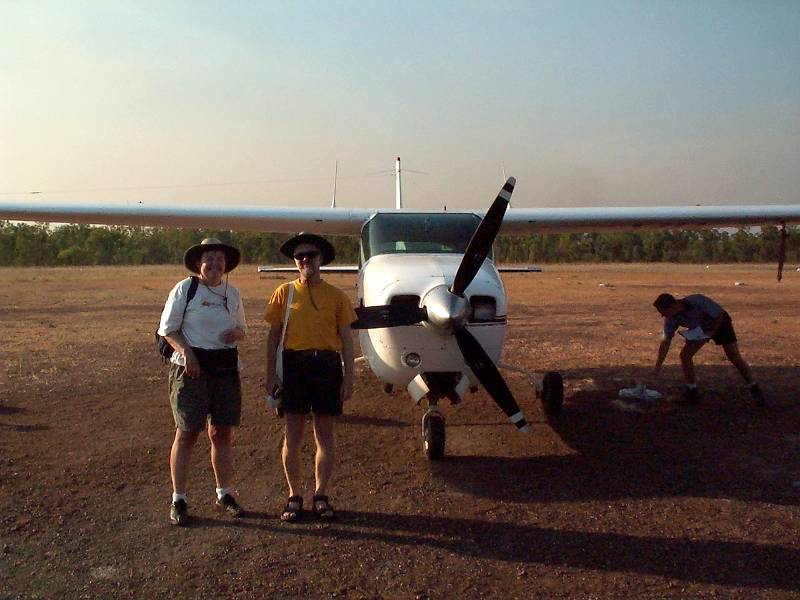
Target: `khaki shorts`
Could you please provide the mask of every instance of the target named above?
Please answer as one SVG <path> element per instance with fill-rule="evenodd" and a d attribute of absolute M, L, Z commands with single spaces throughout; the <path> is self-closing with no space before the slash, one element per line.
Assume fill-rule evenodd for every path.
<path fill-rule="evenodd" d="M 169 381 L 169 397 L 176 428 L 186 432 L 199 432 L 205 430 L 208 417 L 213 426 L 238 426 L 240 422 L 241 408 L 241 386 L 239 373 L 235 372 L 221 377 L 213 377 L 202 373 L 196 380 L 185 376 L 185 367 L 172 364 L 170 368 Z"/>

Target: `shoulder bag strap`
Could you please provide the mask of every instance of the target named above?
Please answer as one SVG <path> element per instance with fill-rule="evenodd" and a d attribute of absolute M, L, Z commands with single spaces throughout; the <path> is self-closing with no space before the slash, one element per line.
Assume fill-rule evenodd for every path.
<path fill-rule="evenodd" d="M 286 306 L 284 314 L 281 336 L 277 352 L 282 355 L 288 320 L 289 314 L 293 298 L 294 287 L 294 283 L 291 281 L 289 288 L 287 299 Z"/>

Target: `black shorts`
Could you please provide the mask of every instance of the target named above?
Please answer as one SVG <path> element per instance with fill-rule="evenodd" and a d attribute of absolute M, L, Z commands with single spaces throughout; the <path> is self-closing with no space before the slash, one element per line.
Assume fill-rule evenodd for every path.
<path fill-rule="evenodd" d="M 312 411 L 316 414 L 337 416 L 342 414 L 341 387 L 343 378 L 341 358 L 338 352 L 327 350 L 306 350 L 300 351 L 284 350 L 283 361 L 283 385 L 282 407 L 286 413 L 306 414 Z"/>
<path fill-rule="evenodd" d="M 725 345 L 737 342 L 737 338 L 732 324 L 732 320 L 729 314 L 725 311 L 722 322 L 716 333 L 712 339 L 716 345 Z"/>

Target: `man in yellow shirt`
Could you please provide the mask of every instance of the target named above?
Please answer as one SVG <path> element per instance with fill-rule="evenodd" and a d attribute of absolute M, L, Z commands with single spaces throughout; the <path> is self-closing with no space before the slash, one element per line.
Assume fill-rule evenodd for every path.
<path fill-rule="evenodd" d="M 276 359 L 290 287 L 293 291 L 284 340 L 282 406 L 285 417 L 285 437 L 282 452 L 283 464 L 289 489 L 289 498 L 281 516 L 282 521 L 295 522 L 302 516 L 302 463 L 301 450 L 307 413 L 312 412 L 316 445 L 315 466 L 315 488 L 312 507 L 314 514 L 323 521 L 333 519 L 335 515 L 327 495 L 327 490 L 335 462 L 334 426 L 336 418 L 342 411 L 342 404 L 352 395 L 354 368 L 354 353 L 350 326 L 357 318 L 347 295 L 321 279 L 320 267 L 331 262 L 335 256 L 334 248 L 325 238 L 311 233 L 300 233 L 284 243 L 279 250 L 286 256 L 294 259 L 300 278 L 277 287 L 266 305 L 266 320 L 271 325 L 267 341 L 266 374 L 265 385 L 268 393 L 274 393 L 278 382 L 275 371 Z"/>

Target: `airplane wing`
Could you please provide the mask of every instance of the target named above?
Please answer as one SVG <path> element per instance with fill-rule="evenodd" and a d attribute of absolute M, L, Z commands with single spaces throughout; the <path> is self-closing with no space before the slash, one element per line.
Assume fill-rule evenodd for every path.
<path fill-rule="evenodd" d="M 695 229 L 731 226 L 772 225 L 800 223 L 800 204 L 784 205 L 751 205 L 628 207 L 593 207 L 524 209 L 512 208 L 507 211 L 500 233 L 507 235 L 524 235 L 533 233 L 615 231 L 627 231 L 639 229 Z"/>
<path fill-rule="evenodd" d="M 230 206 L 178 205 L 114 204 L 105 203 L 101 204 L 46 204 L 33 201 L 21 202 L 0 202 L 0 219 L 12 220 L 117 225 L 183 227 L 286 233 L 296 233 L 305 229 L 321 234 L 358 235 L 363 224 L 376 210 L 366 209 L 256 206 Z"/>
<path fill-rule="evenodd" d="M 0 219 L 95 224 L 209 228 L 287 233 L 309 230 L 322 234 L 357 235 L 365 221 L 378 212 L 440 212 L 404 209 L 247 206 L 207 206 L 124 204 L 52 204 L 19 201 L 15 202 L 0 202 Z M 525 235 L 548 232 L 585 232 L 614 230 L 707 228 L 711 227 L 790 224 L 800 223 L 800 204 L 783 205 L 620 207 L 532 208 L 512 208 L 507 211 L 500 230 L 502 235 Z M 482 217 L 486 211 L 466 211 Z"/>

